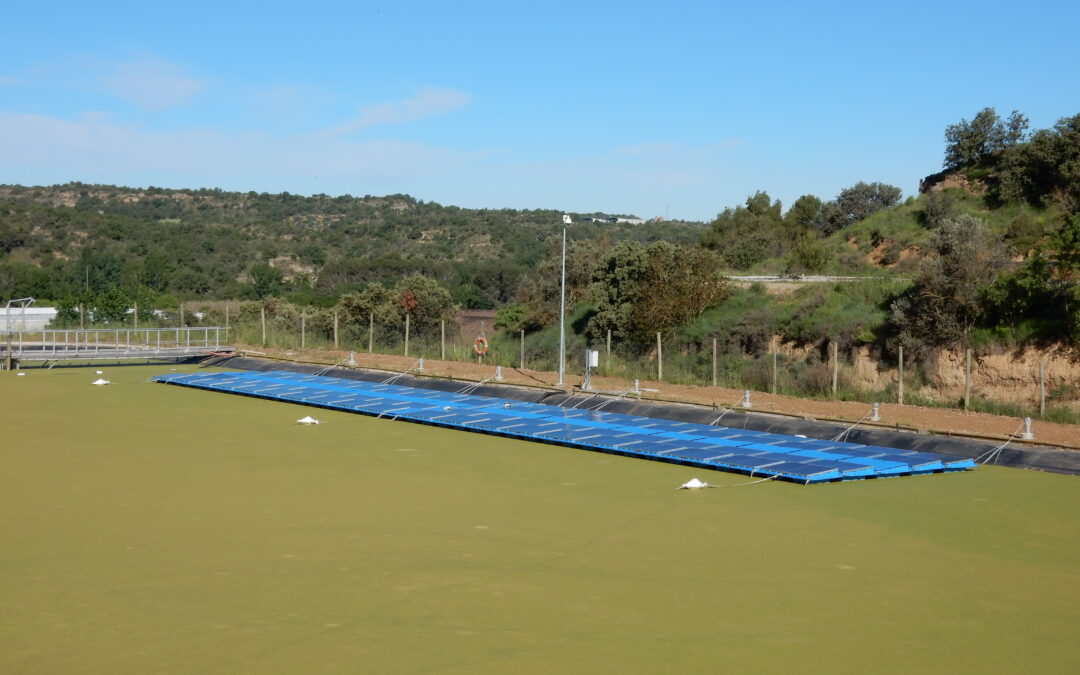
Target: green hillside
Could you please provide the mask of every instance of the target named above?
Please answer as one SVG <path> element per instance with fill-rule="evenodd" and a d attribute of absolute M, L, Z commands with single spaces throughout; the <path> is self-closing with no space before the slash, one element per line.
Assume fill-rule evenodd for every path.
<path fill-rule="evenodd" d="M 556 249 L 561 233 L 561 212 L 552 210 L 466 209 L 420 201 L 406 195 L 341 197 L 192 190 L 140 189 L 72 183 L 48 187 L 0 186 L 0 296 L 25 295 L 56 300 L 84 291 L 103 292 L 115 286 L 142 287 L 180 299 L 251 298 L 292 293 L 304 301 L 327 303 L 374 280 L 389 284 L 418 272 L 443 282 L 463 307 L 495 307 L 512 299 L 520 279 Z M 701 224 L 670 222 L 638 224 L 579 222 L 573 225 L 574 240 L 697 242 Z"/>

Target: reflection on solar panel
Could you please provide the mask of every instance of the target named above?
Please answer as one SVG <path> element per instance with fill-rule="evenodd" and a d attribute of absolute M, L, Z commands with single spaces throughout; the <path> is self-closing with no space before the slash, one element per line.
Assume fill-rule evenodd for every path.
<path fill-rule="evenodd" d="M 784 436 L 780 434 L 731 429 L 615 413 L 562 408 L 549 405 L 320 376 L 277 371 L 261 372 L 171 374 L 154 377 L 153 381 L 340 410 L 478 432 L 765 477 L 770 476 L 805 484 L 876 477 L 946 472 L 975 468 L 971 459 L 891 448 Z"/>

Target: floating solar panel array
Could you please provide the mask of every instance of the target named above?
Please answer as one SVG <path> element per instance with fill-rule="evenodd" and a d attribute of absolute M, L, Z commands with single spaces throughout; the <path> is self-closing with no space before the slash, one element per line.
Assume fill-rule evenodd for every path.
<path fill-rule="evenodd" d="M 320 407 L 541 442 L 757 476 L 771 476 L 804 484 L 856 479 L 956 471 L 975 467 L 971 459 L 883 447 L 814 439 L 607 412 L 575 409 L 550 405 L 323 376 L 274 371 L 270 372 L 215 372 L 156 376 L 153 381 Z"/>

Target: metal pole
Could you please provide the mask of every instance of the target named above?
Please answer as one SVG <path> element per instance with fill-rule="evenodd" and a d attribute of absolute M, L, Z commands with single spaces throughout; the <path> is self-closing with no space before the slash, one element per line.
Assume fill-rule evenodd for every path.
<path fill-rule="evenodd" d="M 410 319 L 410 315 L 406 312 L 405 319 L 405 327 L 404 350 L 404 354 L 407 358 L 409 355 Z"/>
<path fill-rule="evenodd" d="M 525 370 L 525 332 L 522 328 L 520 331 L 520 369 Z"/>
<path fill-rule="evenodd" d="M 374 322 L 374 317 L 372 311 L 369 315 L 369 354 L 373 353 L 373 342 Z"/>
<path fill-rule="evenodd" d="M 772 357 L 772 393 L 776 395 L 778 388 L 778 377 L 777 356 L 777 352 L 773 350 Z"/>
<path fill-rule="evenodd" d="M 306 313 L 302 311 L 301 318 L 301 349 L 305 349 L 306 345 Z"/>
<path fill-rule="evenodd" d="M 901 344 L 898 348 L 898 404 L 903 406 L 904 400 L 904 361 L 903 348 Z"/>
<path fill-rule="evenodd" d="M 566 248 L 567 230 L 566 226 L 570 220 L 569 216 L 563 215 L 562 247 L 561 280 L 560 293 L 560 325 L 559 348 L 558 379 L 555 386 L 564 386 L 565 355 L 565 297 L 566 275 Z"/>
<path fill-rule="evenodd" d="M 440 321 L 440 356 L 441 360 L 446 360 L 445 339 L 445 319 Z"/>
<path fill-rule="evenodd" d="M 1039 415 L 1042 419 L 1045 414 L 1045 381 L 1044 362 L 1040 361 L 1039 364 L 1039 387 L 1040 409 Z"/>
<path fill-rule="evenodd" d="M 969 409 L 970 401 L 971 379 L 971 361 L 972 351 L 970 348 L 966 350 L 965 361 L 966 359 L 965 372 L 964 408 L 965 411 Z"/>
<path fill-rule="evenodd" d="M 227 302 L 226 301 L 225 308 L 225 324 L 226 330 L 229 326 L 230 318 L 229 306 Z"/>
<path fill-rule="evenodd" d="M 339 348 L 339 317 L 338 310 L 334 309 L 333 316 L 334 321 L 333 326 L 333 332 L 334 346 L 335 350 Z"/>
<path fill-rule="evenodd" d="M 607 330 L 606 349 L 606 361 L 605 365 L 609 370 L 611 367 L 611 330 L 609 329 Z"/>
<path fill-rule="evenodd" d="M 712 361 L 711 365 L 712 367 L 711 378 L 712 386 L 716 387 L 718 383 L 717 376 L 717 339 L 713 337 L 712 344 Z"/>
<path fill-rule="evenodd" d="M 133 321 L 134 319 L 134 329 L 137 330 L 138 328 L 138 303 L 136 300 L 134 303 Z"/>
<path fill-rule="evenodd" d="M 261 342 L 262 346 L 266 346 L 266 320 L 265 305 L 260 307 L 261 326 L 262 332 L 262 340 Z"/>
<path fill-rule="evenodd" d="M 836 397 L 838 388 L 838 371 L 839 367 L 838 360 L 838 345 L 835 340 L 831 342 L 832 351 L 832 359 L 833 363 L 832 376 L 832 394 L 834 398 Z"/>
<path fill-rule="evenodd" d="M 656 335 L 657 339 L 657 361 L 658 377 L 658 381 L 663 381 L 662 358 L 662 349 L 661 332 L 658 331 Z"/>

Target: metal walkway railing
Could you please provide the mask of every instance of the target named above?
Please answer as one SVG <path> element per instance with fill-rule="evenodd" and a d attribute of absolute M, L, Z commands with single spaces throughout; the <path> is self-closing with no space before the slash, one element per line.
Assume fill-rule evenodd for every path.
<path fill-rule="evenodd" d="M 0 367 L 9 362 L 44 361 L 156 359 L 175 360 L 205 354 L 223 354 L 235 352 L 235 348 L 222 342 L 222 338 L 227 336 L 228 328 L 218 327 L 182 327 L 175 328 L 39 330 L 35 331 L 12 331 L 0 337 Z"/>

